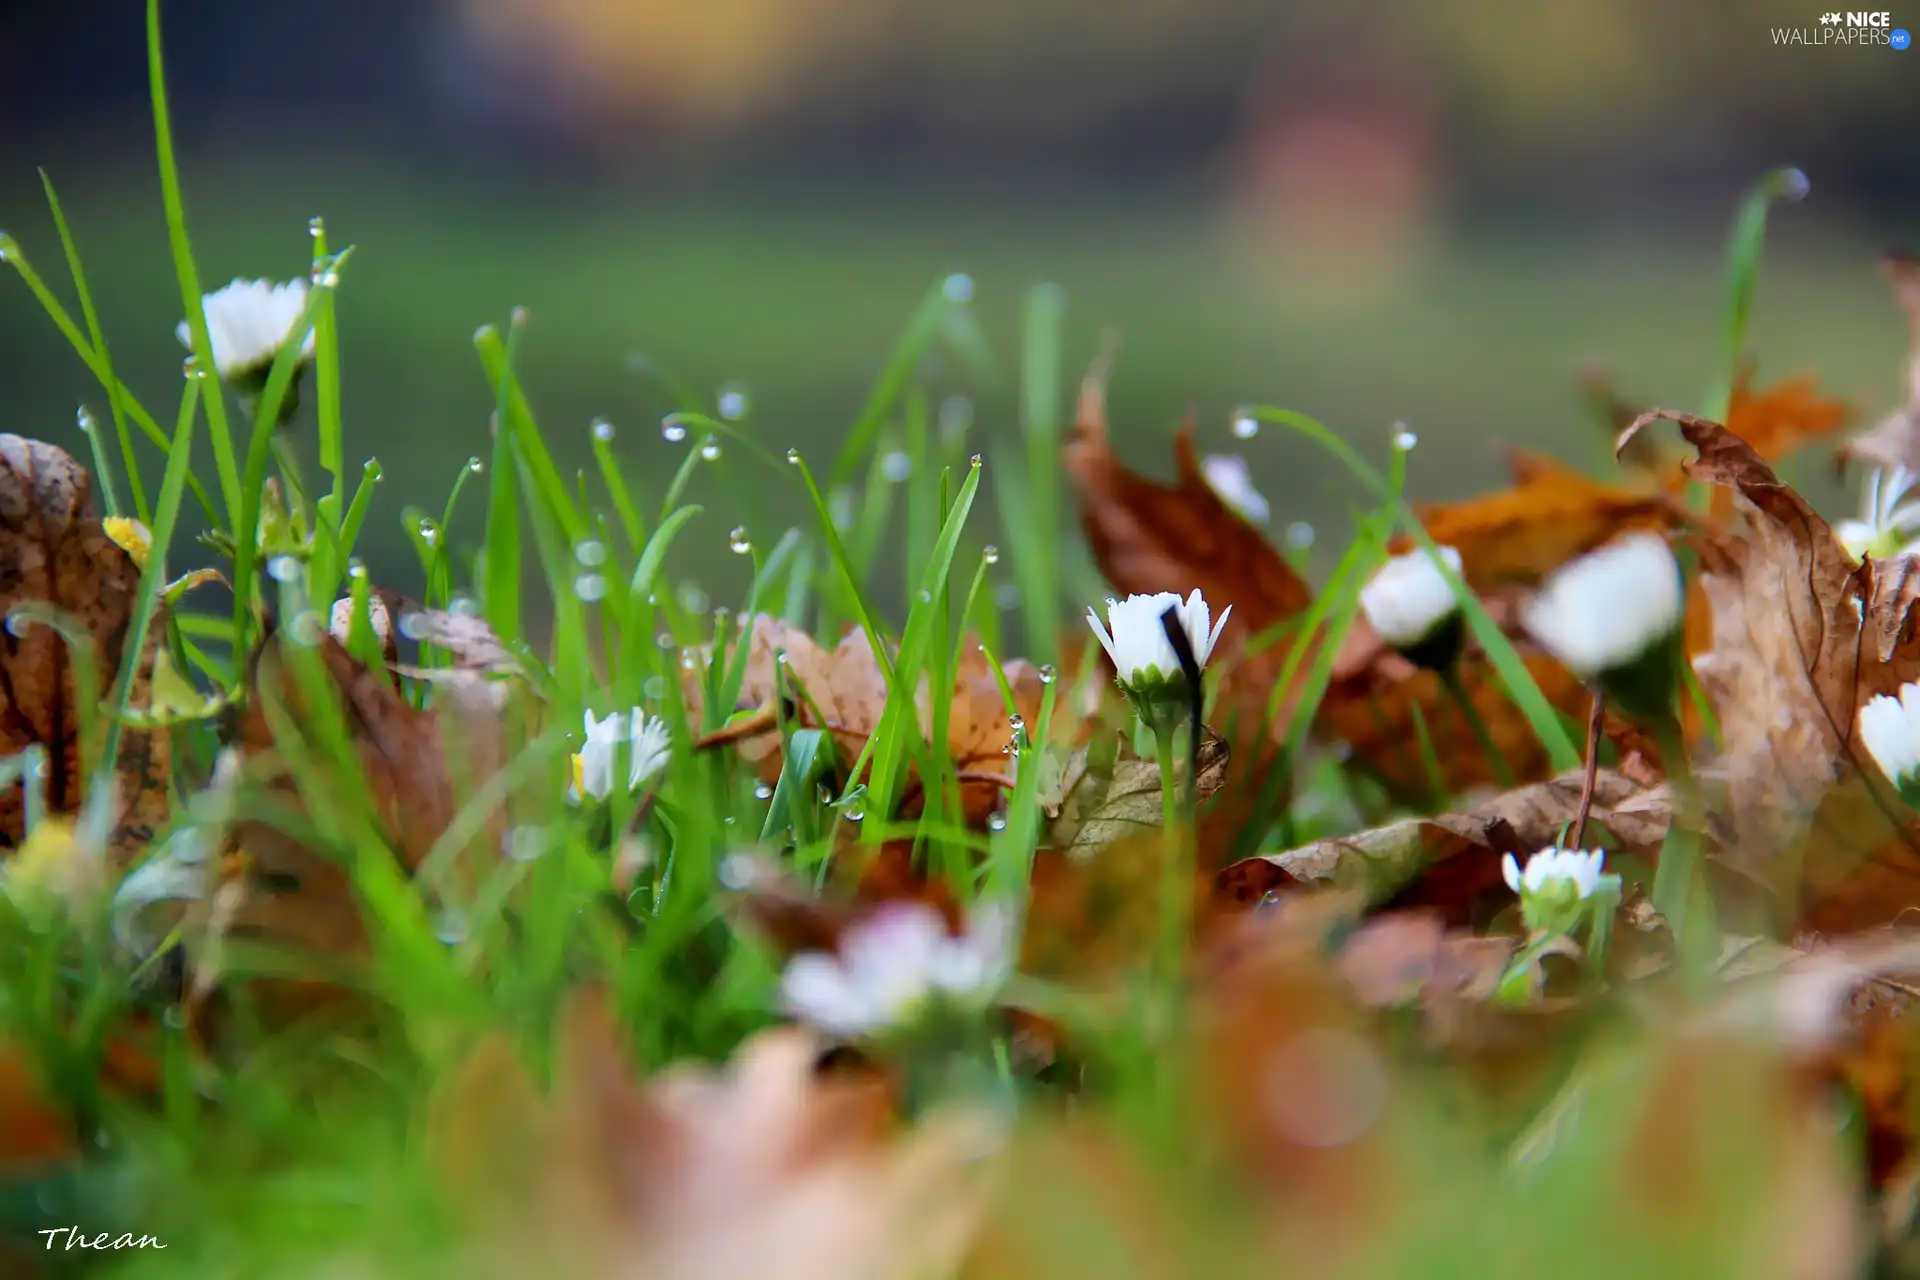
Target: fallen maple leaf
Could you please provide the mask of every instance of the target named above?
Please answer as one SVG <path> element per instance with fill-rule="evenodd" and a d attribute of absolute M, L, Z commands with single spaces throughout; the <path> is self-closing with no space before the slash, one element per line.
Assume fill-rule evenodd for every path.
<path fill-rule="evenodd" d="M 0 658 L 0 755 L 10 756 L 36 744 L 46 751 L 44 774 L 25 785 L 42 786 L 49 811 L 72 816 L 82 808 L 89 779 L 84 776 L 75 662 L 90 662 L 97 696 L 108 697 L 122 661 L 137 598 L 140 570 L 130 555 L 108 536 L 92 505 L 90 475 L 55 445 L 0 433 L 0 619 L 24 605 L 37 605 L 77 624 L 92 652 L 76 656 L 61 633 L 46 625 L 9 625 L 7 650 Z M 166 730 L 125 729 L 115 769 L 120 805 L 107 848 L 116 865 L 127 864 L 165 823 L 169 807 L 170 745 Z M 24 799 L 20 786 L 0 789 L 0 842 L 16 847 L 24 835 Z M 165 618 L 152 618 L 130 698 L 143 706 Z"/>

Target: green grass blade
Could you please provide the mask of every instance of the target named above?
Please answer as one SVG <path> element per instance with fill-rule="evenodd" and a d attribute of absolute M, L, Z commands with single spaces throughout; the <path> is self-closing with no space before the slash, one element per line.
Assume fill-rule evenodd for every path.
<path fill-rule="evenodd" d="M 1027 448 L 1025 474 L 1010 479 L 1009 497 L 1017 497 L 1023 530 L 1018 538 L 1009 533 L 1009 544 L 1018 551 L 1027 649 L 1036 661 L 1057 662 L 1061 618 L 1057 575 L 1053 570 L 1060 534 L 1061 376 L 1065 294 L 1057 285 L 1043 284 L 1029 291 L 1023 326 L 1020 417 Z"/>
<path fill-rule="evenodd" d="M 919 361 L 940 332 L 944 319 L 953 304 L 944 296 L 944 277 L 928 290 L 887 359 L 863 409 L 853 425 L 829 473 L 829 488 L 835 488 L 850 482 L 862 459 L 872 451 L 876 438 L 911 379 Z"/>
<path fill-rule="evenodd" d="M 1723 359 L 1716 380 L 1706 400 L 1705 416 L 1717 422 L 1725 422 L 1734 382 L 1739 373 L 1753 303 L 1757 290 L 1758 270 L 1771 206 L 1778 201 L 1797 202 L 1809 192 L 1806 175 L 1794 167 L 1780 167 L 1767 172 L 1746 194 L 1737 210 L 1728 248 L 1728 296 Z"/>
<path fill-rule="evenodd" d="M 475 345 L 496 391 L 488 509 L 484 538 L 485 581 L 484 600 L 488 620 L 501 640 L 511 643 L 521 638 L 521 531 L 518 469 L 509 422 L 509 406 L 514 387 L 516 360 L 524 324 L 517 310 L 510 321 L 508 337 L 496 361 L 488 356 L 488 349 L 499 340 L 490 325 L 475 333 Z"/>

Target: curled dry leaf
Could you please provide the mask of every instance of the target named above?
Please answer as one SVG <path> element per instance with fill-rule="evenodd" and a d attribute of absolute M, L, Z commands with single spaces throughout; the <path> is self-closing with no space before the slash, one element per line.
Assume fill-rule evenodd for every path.
<path fill-rule="evenodd" d="M 745 671 L 735 711 L 748 713 L 703 739 L 703 746 L 735 743 L 743 757 L 756 763 L 765 781 L 777 781 L 781 767 L 778 717 L 781 713 L 800 726 L 824 729 L 832 736 L 843 766 L 855 762 L 880 721 L 887 702 L 887 682 L 863 629 L 853 629 L 831 650 L 822 649 L 804 629 L 767 615 L 757 615 L 749 632 Z M 977 643 L 965 644 L 948 704 L 947 748 L 960 778 L 963 808 L 970 822 L 983 822 L 998 804 L 1002 789 L 1011 785 L 1005 748 L 1013 735 L 1004 699 L 992 667 Z M 1030 727 L 1037 727 L 1045 686 L 1037 668 L 1019 659 L 1002 664 L 1017 711 Z M 711 654 L 703 652 L 699 661 L 683 667 L 683 689 L 690 716 L 699 722 L 707 695 L 703 682 Z M 932 695 L 924 680 L 915 692 L 920 734 L 930 738 L 933 725 Z M 903 806 L 910 817 L 921 803 L 917 776 Z"/>
<path fill-rule="evenodd" d="M 141 570 L 105 532 L 92 504 L 90 476 L 69 454 L 46 443 L 0 433 L 0 619 L 26 604 L 46 609 L 76 624 L 92 652 L 77 655 L 57 630 L 42 624 L 7 627 L 0 659 L 0 755 L 10 756 L 36 744 L 46 751 L 45 799 L 51 813 L 75 814 L 86 799 L 75 662 L 90 663 L 98 696 L 110 696 L 133 620 Z M 120 866 L 130 861 L 165 823 L 169 807 L 170 745 L 165 729 L 125 730 L 115 771 L 121 807 L 108 843 L 110 854 Z M 154 655 L 166 628 L 163 615 L 151 620 L 130 698 L 134 706 L 147 705 Z M 0 841 L 13 848 L 24 838 L 23 795 L 18 785 L 0 791 Z"/>
<path fill-rule="evenodd" d="M 1052 841 L 1081 856 L 1119 840 L 1161 830 L 1164 818 L 1163 784 L 1156 760 L 1138 758 L 1123 744 L 1095 804 L 1076 821 L 1063 814 L 1050 831 Z M 1194 795 L 1198 802 L 1209 801 L 1226 784 L 1230 752 L 1225 740 L 1208 728 L 1198 750 L 1198 772 L 1194 776 Z M 1185 760 L 1175 760 L 1176 789 L 1184 790 L 1192 764 Z M 1088 777 L 1082 769 L 1077 790 L 1099 780 Z M 1084 753 L 1069 757 L 1069 774 L 1073 759 L 1086 760 Z"/>
<path fill-rule="evenodd" d="M 1699 456 L 1685 465 L 1689 477 L 1729 491 L 1746 527 L 1743 539 L 1721 534 L 1703 541 L 1701 584 L 1711 612 L 1711 647 L 1693 663 L 1719 721 L 1722 749 L 1705 771 L 1720 791 L 1715 821 L 1724 861 L 1775 892 L 1788 921 L 1825 931 L 1887 923 L 1920 901 L 1920 857 L 1912 816 L 1896 804 L 1870 766 L 1863 773 L 1854 742 L 1859 707 L 1875 693 L 1888 693 L 1920 675 L 1920 639 L 1913 634 L 1911 569 L 1901 561 L 1856 564 L 1825 521 L 1746 444 L 1718 424 L 1690 414 L 1661 410 L 1637 418 L 1622 443 L 1656 419 L 1673 419 Z"/>
<path fill-rule="evenodd" d="M 1841 460 L 1856 459 L 1874 466 L 1920 471 L 1920 259 L 1904 251 L 1887 254 L 1881 264 L 1909 327 L 1909 355 L 1906 404 L 1895 410 L 1874 427 L 1851 440 L 1840 451 Z"/>
<path fill-rule="evenodd" d="M 445 1085 L 430 1115 L 427 1147 L 474 1245 L 469 1263 L 483 1276 L 547 1275 L 564 1280 L 643 1275 L 681 1280 L 724 1280 L 749 1275 L 796 1280 L 954 1274 L 966 1250 L 982 1207 L 998 1126 L 974 1113 L 938 1112 L 903 1133 L 893 1126 L 891 1091 L 872 1075 L 823 1072 L 823 1044 L 793 1027 L 749 1039 L 723 1069 L 678 1066 L 644 1083 L 633 1071 L 603 997 L 581 992 L 564 1012 L 553 1090 L 544 1098 L 499 1035 L 484 1042 Z"/>
<path fill-rule="evenodd" d="M 1230 902 L 1255 903 L 1274 889 L 1295 883 L 1329 886 L 1361 894 L 1368 903 L 1434 907 L 1455 924 L 1475 923 L 1489 895 L 1511 897 L 1501 876 L 1501 857 L 1508 852 L 1522 858 L 1555 842 L 1563 826 L 1575 817 L 1584 778 L 1577 770 L 1546 782 L 1515 789 L 1469 811 L 1406 819 L 1381 828 L 1313 843 L 1287 852 L 1248 859 L 1225 868 L 1216 879 L 1215 891 Z M 1590 822 L 1604 827 L 1626 846 L 1640 851 L 1656 849 L 1665 836 L 1671 806 L 1664 787 L 1649 791 L 1611 769 L 1598 771 Z"/>

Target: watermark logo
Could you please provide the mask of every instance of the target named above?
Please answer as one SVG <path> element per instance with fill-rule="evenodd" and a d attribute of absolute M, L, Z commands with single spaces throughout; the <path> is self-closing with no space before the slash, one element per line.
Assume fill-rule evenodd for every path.
<path fill-rule="evenodd" d="M 1803 27 L 1776 27 L 1769 29 L 1774 45 L 1846 48 L 1864 48 L 1882 46 L 1898 50 L 1906 50 L 1912 41 L 1906 28 L 1895 26 L 1890 11 L 1823 11 L 1815 24 Z"/>
<path fill-rule="evenodd" d="M 51 1251 L 59 1247 L 62 1251 L 83 1250 L 116 1251 L 126 1249 L 164 1249 L 168 1247 L 156 1237 L 144 1233 L 137 1236 L 131 1233 L 98 1232 L 90 1236 L 78 1225 L 38 1231 L 46 1240 L 46 1248 Z"/>

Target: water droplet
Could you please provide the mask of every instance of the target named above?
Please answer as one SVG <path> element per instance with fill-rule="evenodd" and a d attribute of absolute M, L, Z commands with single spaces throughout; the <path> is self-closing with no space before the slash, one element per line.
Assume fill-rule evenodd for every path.
<path fill-rule="evenodd" d="M 449 601 L 448 608 L 449 612 L 456 616 L 464 618 L 472 618 L 478 616 L 479 608 L 476 601 L 469 596 L 463 595 L 456 595 Z"/>
<path fill-rule="evenodd" d="M 313 646 L 319 644 L 326 631 L 318 614 L 311 610 L 303 610 L 293 616 L 288 625 L 288 631 L 295 642 L 303 646 Z"/>
<path fill-rule="evenodd" d="M 691 671 L 697 667 L 695 656 L 692 650 L 688 649 L 681 652 L 680 664 L 683 669 Z"/>
<path fill-rule="evenodd" d="M 303 566 L 297 558 L 289 555 L 277 555 L 270 560 L 268 566 L 269 575 L 277 582 L 287 583 L 299 580 L 303 571 Z"/>
<path fill-rule="evenodd" d="M 573 550 L 574 557 L 580 565 L 591 568 L 603 565 L 607 558 L 607 549 L 602 541 L 587 539 L 576 544 Z"/>
<path fill-rule="evenodd" d="M 682 607 L 689 613 L 703 613 L 710 607 L 710 598 L 697 583 L 687 583 L 682 585 L 678 593 L 678 598 Z"/>
<path fill-rule="evenodd" d="M 951 395 L 943 399 L 939 407 L 937 419 L 939 432 L 943 441 L 950 443 L 957 441 L 970 428 L 973 418 L 973 404 L 967 396 Z"/>
<path fill-rule="evenodd" d="M 989 565 L 997 564 L 1000 558 L 999 548 L 993 545 L 988 545 L 983 549 L 982 556 L 983 562 Z"/>
<path fill-rule="evenodd" d="M 664 676 L 654 675 L 646 678 L 643 684 L 643 692 L 645 697 L 656 702 L 664 698 L 668 690 L 668 685 Z"/>
<path fill-rule="evenodd" d="M 1792 168 L 1781 174 L 1781 196 L 1789 202 L 1797 202 L 1805 198 L 1810 193 L 1810 182 L 1806 174 L 1798 168 Z"/>
<path fill-rule="evenodd" d="M 529 862 L 535 860 L 547 851 L 549 842 L 547 833 L 544 828 L 530 825 L 520 825 L 512 828 L 503 840 L 503 852 L 508 859 L 517 862 Z"/>
<path fill-rule="evenodd" d="M 467 464 L 467 471 L 472 474 L 479 474 L 484 472 L 485 466 L 483 459 L 476 455 L 470 457 Z"/>
<path fill-rule="evenodd" d="M 733 528 L 729 535 L 729 548 L 735 555 L 746 555 L 751 553 L 754 548 L 745 526 Z"/>
<path fill-rule="evenodd" d="M 802 457 L 799 451 L 794 448 L 790 448 L 786 454 L 786 458 L 790 465 L 799 465 L 802 461 Z"/>
<path fill-rule="evenodd" d="M 1021 593 L 1016 583 L 1003 583 L 995 586 L 993 593 L 993 599 L 996 607 L 1004 611 L 1012 611 L 1019 608 L 1021 600 Z"/>
<path fill-rule="evenodd" d="M 963 305 L 971 301 L 974 295 L 975 283 L 972 277 L 965 273 L 953 273 L 946 277 L 942 285 L 942 293 L 948 301 L 957 305 Z"/>
<path fill-rule="evenodd" d="M 1010 729 L 1016 734 L 1023 733 L 1026 727 L 1023 715 L 1015 713 L 1010 716 L 1008 721 Z"/>
<path fill-rule="evenodd" d="M 668 632 L 662 631 L 656 635 L 656 644 L 662 651 L 674 649 L 676 643 L 675 638 Z"/>
<path fill-rule="evenodd" d="M 363 465 L 363 478 L 368 481 L 376 483 L 383 479 L 383 470 L 377 459 L 369 459 Z"/>
<path fill-rule="evenodd" d="M 931 590 L 922 588 L 918 593 L 918 600 L 922 603 L 931 603 L 933 598 Z"/>
<path fill-rule="evenodd" d="M 607 590 L 607 580 L 603 575 L 596 573 L 586 573 L 576 576 L 573 585 L 574 594 L 582 601 L 589 603 L 597 602 L 605 597 Z"/>
<path fill-rule="evenodd" d="M 890 481 L 897 483 L 908 479 L 911 474 L 912 467 L 911 458 L 905 453 L 897 450 L 888 453 L 882 460 L 882 474 Z"/>
<path fill-rule="evenodd" d="M 1242 413 L 1235 416 L 1232 421 L 1231 428 L 1233 435 L 1242 439 L 1250 439 L 1257 435 L 1259 430 L 1259 421 L 1250 415 Z"/>
<path fill-rule="evenodd" d="M 970 463 L 971 467 L 978 470 L 983 464 L 983 456 L 977 453 L 971 456 Z"/>
<path fill-rule="evenodd" d="M 758 800 L 765 801 L 771 799 L 774 791 L 773 787 L 762 780 L 756 784 L 753 790 L 754 797 Z"/>
<path fill-rule="evenodd" d="M 723 888 L 737 892 L 746 889 L 754 880 L 754 864 L 752 858 L 742 854 L 730 854 L 723 858 L 716 870 L 717 877 Z"/>
<path fill-rule="evenodd" d="M 316 283 L 321 287 L 327 289 L 334 289 L 338 287 L 339 279 L 337 271 L 330 269 L 316 277 Z"/>
<path fill-rule="evenodd" d="M 988 829 L 995 832 L 1004 831 L 1008 824 L 1007 816 L 1002 812 L 996 811 L 988 816 Z"/>
<path fill-rule="evenodd" d="M 1057 669 L 1051 664 L 1043 664 L 1038 669 L 1037 675 L 1043 684 L 1052 684 L 1057 677 Z"/>
<path fill-rule="evenodd" d="M 1394 425 L 1392 441 L 1395 448 L 1404 451 L 1409 451 L 1418 444 L 1418 436 L 1406 423 L 1401 422 Z"/>
<path fill-rule="evenodd" d="M 436 938 L 445 945 L 454 946 L 464 942 L 469 937 L 470 925 L 465 913 L 452 906 L 444 906 L 435 913 L 433 923 Z"/>
<path fill-rule="evenodd" d="M 843 811 L 845 818 L 852 822 L 861 822 L 864 818 L 864 806 L 862 800 L 856 799 L 848 801 Z"/>
<path fill-rule="evenodd" d="M 87 406 L 81 404 L 76 411 L 76 424 L 79 430 L 84 433 L 91 433 L 95 425 L 95 420 L 93 414 Z"/>
<path fill-rule="evenodd" d="M 685 425 L 670 416 L 662 420 L 661 434 L 668 443 L 678 443 L 686 440 L 687 432 Z"/>
<path fill-rule="evenodd" d="M 605 418 L 595 418 L 591 424 L 591 432 L 594 439 L 603 442 L 609 442 L 614 438 L 615 430 L 613 424 Z"/>
<path fill-rule="evenodd" d="M 1304 521 L 1295 521 L 1288 526 L 1285 534 L 1288 545 L 1297 549 L 1309 548 L 1314 544 L 1316 536 L 1315 528 L 1311 523 Z"/>
<path fill-rule="evenodd" d="M 510 313 L 510 326 L 519 327 L 526 325 L 529 319 L 529 312 L 525 306 L 515 306 Z"/>
<path fill-rule="evenodd" d="M 746 417 L 751 408 L 749 392 L 743 384 L 731 383 L 720 388 L 717 400 L 720 417 L 729 421 L 738 421 Z"/>
<path fill-rule="evenodd" d="M 318 238 L 324 234 L 324 219 L 318 215 L 309 219 L 309 232 L 311 237 Z"/>
<path fill-rule="evenodd" d="M 410 640 L 421 640 L 428 630 L 425 618 L 419 611 L 411 611 L 402 614 L 398 624 L 401 635 Z"/>
<path fill-rule="evenodd" d="M 368 573 L 365 563 L 358 557 L 353 557 L 350 561 L 348 568 L 348 575 L 350 579 L 357 580 L 365 579 Z"/>
<path fill-rule="evenodd" d="M 702 444 L 699 451 L 702 459 L 709 462 L 718 460 L 722 454 L 722 447 L 714 436 L 708 436 Z"/>
<path fill-rule="evenodd" d="M 421 517 L 417 524 L 418 535 L 429 546 L 436 545 L 439 537 L 439 531 L 435 522 L 429 518 Z"/>

